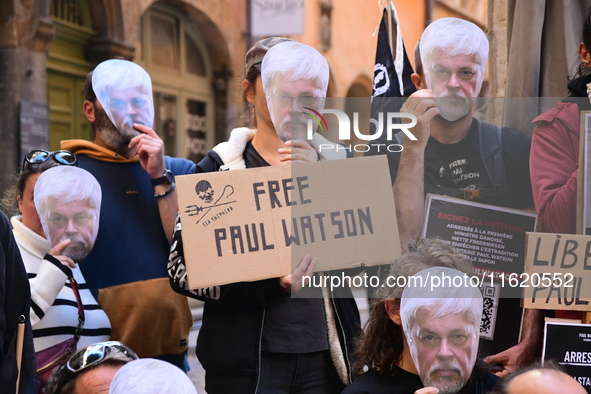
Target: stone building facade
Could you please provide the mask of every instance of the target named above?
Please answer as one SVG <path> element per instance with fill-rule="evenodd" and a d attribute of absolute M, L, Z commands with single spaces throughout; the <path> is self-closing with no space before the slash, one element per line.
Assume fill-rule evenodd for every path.
<path fill-rule="evenodd" d="M 240 115 L 242 110 L 239 84 L 243 73 L 245 52 L 257 38 L 250 35 L 249 16 L 253 0 L 1 0 L 0 5 L 0 143 L 0 193 L 12 184 L 12 177 L 20 166 L 23 153 L 32 148 L 59 149 L 59 140 L 74 138 L 92 139 L 90 127 L 82 112 L 82 85 L 86 74 L 102 60 L 118 57 L 137 62 L 149 72 L 153 80 L 155 111 L 155 129 L 164 140 L 167 154 L 198 160 L 215 144 L 226 139 L 232 128 L 241 125 Z M 333 0 L 304 0 L 304 34 L 291 37 L 318 49 L 327 58 L 331 72 L 329 97 L 370 97 L 378 26 L 385 1 Z M 486 16 L 482 6 L 487 1 L 469 0 L 393 0 L 400 18 L 407 49 L 411 52 L 426 23 L 435 18 L 452 15 L 469 18 L 484 27 Z M 289 3 L 295 0 L 264 0 L 276 3 Z M 369 111 L 366 104 L 359 112 Z"/>

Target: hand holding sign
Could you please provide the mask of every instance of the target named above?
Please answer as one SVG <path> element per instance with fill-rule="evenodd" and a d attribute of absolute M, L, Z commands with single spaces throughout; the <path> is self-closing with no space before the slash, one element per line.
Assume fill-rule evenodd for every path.
<path fill-rule="evenodd" d="M 317 259 L 316 257 L 312 257 L 310 254 L 306 254 L 302 259 L 298 265 L 291 274 L 286 276 L 279 279 L 281 286 L 286 294 L 294 294 L 299 292 L 306 283 L 303 283 L 303 277 L 310 277 L 314 274 L 314 270 L 316 265 Z"/>

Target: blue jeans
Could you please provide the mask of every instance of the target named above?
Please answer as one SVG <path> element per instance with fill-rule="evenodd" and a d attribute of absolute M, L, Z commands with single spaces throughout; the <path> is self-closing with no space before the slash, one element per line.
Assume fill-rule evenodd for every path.
<path fill-rule="evenodd" d="M 261 352 L 261 370 L 258 393 L 267 394 L 340 394 L 345 387 L 341 381 L 332 362 L 329 351 L 298 354 Z"/>

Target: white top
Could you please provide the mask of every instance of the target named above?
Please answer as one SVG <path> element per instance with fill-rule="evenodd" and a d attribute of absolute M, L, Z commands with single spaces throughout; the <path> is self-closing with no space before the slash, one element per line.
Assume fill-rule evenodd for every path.
<path fill-rule="evenodd" d="M 43 350 L 73 337 L 75 330 L 78 325 L 78 312 L 76 298 L 65 273 L 50 261 L 43 259 L 52 247 L 48 241 L 27 227 L 22 222 L 22 216 L 13 216 L 11 220 L 14 236 L 19 247 L 28 276 L 31 289 L 31 305 L 30 316 L 33 332 L 35 352 Z M 111 328 L 109 320 L 86 285 L 81 270 L 77 267 L 71 270 L 75 279 L 79 285 L 79 290 L 85 313 L 85 322 L 77 347 L 80 348 L 93 343 L 109 340 Z"/>

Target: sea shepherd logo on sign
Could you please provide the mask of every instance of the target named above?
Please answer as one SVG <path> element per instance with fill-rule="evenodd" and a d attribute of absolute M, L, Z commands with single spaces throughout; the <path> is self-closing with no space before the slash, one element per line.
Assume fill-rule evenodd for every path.
<path fill-rule="evenodd" d="M 356 137 L 364 141 L 372 141 L 381 137 L 385 129 L 387 134 L 386 136 L 388 141 L 394 141 L 390 144 L 358 144 L 344 145 L 320 144 L 319 151 L 328 150 L 345 150 L 359 152 L 366 152 L 370 150 L 372 146 L 380 150 L 391 152 L 400 152 L 404 149 L 401 144 L 393 140 L 393 130 L 400 130 L 411 140 L 415 141 L 418 139 L 408 130 L 417 124 L 417 119 L 415 115 L 407 113 L 393 112 L 389 112 L 385 114 L 386 119 L 384 123 L 384 113 L 378 113 L 377 129 L 375 133 L 370 135 L 362 134 L 359 130 L 359 114 L 354 111 L 353 118 L 353 131 Z M 317 122 L 320 130 L 329 129 L 323 114 L 333 114 L 337 116 L 339 128 L 339 141 L 351 140 L 351 123 L 349 117 L 345 112 L 334 109 L 324 109 L 319 112 L 311 108 L 305 107 L 309 112 L 303 112 L 312 118 L 307 121 L 307 137 L 310 141 L 313 136 L 313 121 Z M 395 120 L 400 120 L 402 119 L 410 119 L 410 123 L 395 123 Z"/>

